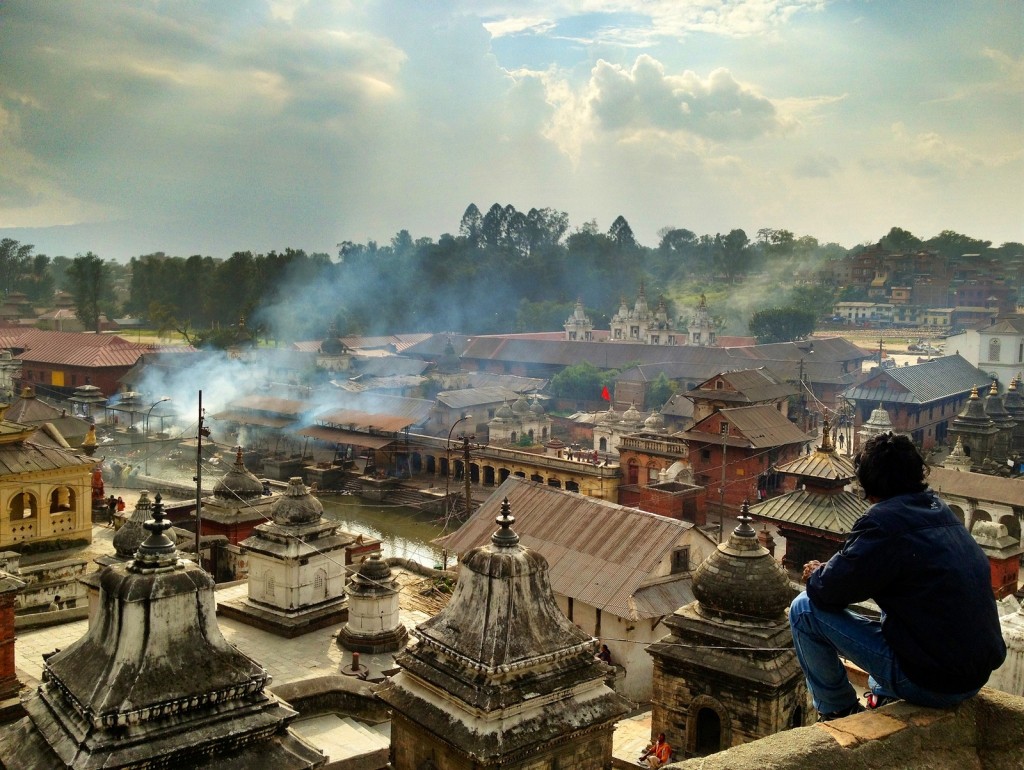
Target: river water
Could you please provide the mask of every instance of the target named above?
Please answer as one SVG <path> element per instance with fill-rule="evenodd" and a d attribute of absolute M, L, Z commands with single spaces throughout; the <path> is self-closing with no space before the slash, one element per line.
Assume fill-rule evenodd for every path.
<path fill-rule="evenodd" d="M 350 494 L 346 495 L 321 495 L 317 497 L 324 506 L 324 516 L 340 523 L 343 530 L 355 534 L 361 534 L 380 539 L 382 543 L 382 552 L 385 557 L 398 556 L 431 567 L 442 564 L 442 549 L 432 544 L 432 540 L 453 530 L 451 526 L 446 531 L 442 520 L 435 514 L 424 513 L 411 508 L 369 501 Z"/>

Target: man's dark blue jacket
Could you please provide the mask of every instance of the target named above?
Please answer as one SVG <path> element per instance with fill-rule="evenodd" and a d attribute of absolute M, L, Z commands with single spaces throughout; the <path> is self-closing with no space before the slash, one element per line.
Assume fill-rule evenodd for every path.
<path fill-rule="evenodd" d="M 989 563 L 983 551 L 949 507 L 930 491 L 893 497 L 873 505 L 855 524 L 842 550 L 810 576 L 806 589 L 809 599 L 820 609 L 838 611 L 853 603 L 872 598 L 883 611 L 882 631 L 906 676 L 920 687 L 943 693 L 964 693 L 982 686 L 1007 655 L 992 589 Z"/>

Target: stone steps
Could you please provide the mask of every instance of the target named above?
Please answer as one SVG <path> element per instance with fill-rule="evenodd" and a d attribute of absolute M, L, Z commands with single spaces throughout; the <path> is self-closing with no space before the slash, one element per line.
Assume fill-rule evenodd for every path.
<path fill-rule="evenodd" d="M 296 733 L 326 754 L 332 763 L 342 760 L 382 750 L 387 751 L 390 745 L 390 723 L 387 727 L 387 735 L 381 733 L 380 726 L 371 727 L 363 724 L 349 717 L 343 717 L 333 714 L 329 714 L 294 722 L 291 726 Z"/>

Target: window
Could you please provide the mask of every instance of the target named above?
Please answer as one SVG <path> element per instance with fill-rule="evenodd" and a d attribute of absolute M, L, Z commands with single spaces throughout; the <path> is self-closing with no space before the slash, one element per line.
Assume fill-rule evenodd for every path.
<path fill-rule="evenodd" d="M 701 450 L 701 459 L 704 461 L 710 461 L 711 457 L 711 452 L 709 448 L 705 448 Z"/>
<path fill-rule="evenodd" d="M 682 546 L 673 549 L 671 556 L 671 574 L 677 574 L 689 571 L 690 567 L 689 562 L 690 551 L 689 546 Z"/>
<path fill-rule="evenodd" d="M 1000 360 L 1000 339 L 992 339 L 989 341 L 988 352 L 988 361 L 996 361 L 996 362 Z"/>

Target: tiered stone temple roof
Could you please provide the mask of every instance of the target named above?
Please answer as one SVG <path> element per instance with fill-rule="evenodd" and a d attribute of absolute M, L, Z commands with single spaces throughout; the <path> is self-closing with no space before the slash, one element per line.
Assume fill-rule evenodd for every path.
<path fill-rule="evenodd" d="M 162 506 L 157 504 L 145 526 L 149 534 L 130 563 L 110 566 L 101 573 L 98 612 L 83 638 L 47 658 L 40 687 L 23 701 L 28 716 L 0 733 L 0 763 L 9 768 L 62 768 L 183 767 L 231 770 L 250 767 L 311 768 L 321 766 L 326 758 L 288 730 L 287 725 L 297 714 L 265 691 L 270 677 L 264 668 L 225 641 L 216 620 L 213 578 L 194 563 L 182 559 L 165 533 L 172 525 L 163 518 Z"/>
<path fill-rule="evenodd" d="M 489 544 L 470 550 L 463 556 L 459 580 L 450 602 L 442 612 L 417 627 L 418 643 L 395 658 L 401 669 L 377 693 L 393 710 L 392 742 L 394 766 L 400 770 L 422 767 L 434 744 L 479 767 L 526 767 L 515 761 L 547 751 L 561 752 L 561 761 L 573 751 L 594 752 L 588 744 L 607 743 L 607 757 L 597 762 L 592 752 L 588 763 L 564 766 L 610 767 L 611 725 L 629 709 L 628 703 L 605 685 L 607 666 L 595 659 L 596 641 L 566 618 L 558 608 L 548 580 L 548 565 L 543 556 L 520 545 L 507 498 L 496 520 L 499 526 Z"/>

